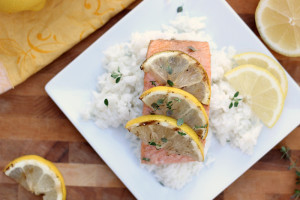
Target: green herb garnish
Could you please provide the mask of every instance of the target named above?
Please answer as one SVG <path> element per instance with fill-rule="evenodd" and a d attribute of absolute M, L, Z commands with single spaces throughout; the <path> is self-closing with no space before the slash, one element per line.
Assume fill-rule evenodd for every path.
<path fill-rule="evenodd" d="M 198 50 L 196 49 L 192 46 L 188 46 L 189 49 L 194 52 Z"/>
<path fill-rule="evenodd" d="M 292 157 L 291 158 L 290 149 L 287 147 L 283 146 L 280 148 L 280 152 L 282 153 L 281 159 L 286 159 L 290 161 L 290 164 L 288 168 L 289 170 L 294 169 L 295 169 L 296 175 L 296 184 L 300 184 L 300 167 L 297 166 L 297 161 L 294 161 Z M 296 199 L 294 200 L 300 199 L 300 190 L 295 188 L 294 193 L 291 197 L 291 199 Z"/>
<path fill-rule="evenodd" d="M 171 80 L 167 80 L 168 85 L 172 87 L 174 84 Z"/>
<path fill-rule="evenodd" d="M 156 103 L 152 103 L 151 106 L 154 110 L 154 111 L 159 110 L 159 105 Z"/>
<path fill-rule="evenodd" d="M 178 131 L 178 134 L 183 136 L 187 134 L 186 133 Z"/>
<path fill-rule="evenodd" d="M 142 160 L 149 162 L 151 160 L 148 158 L 143 157 Z"/>
<path fill-rule="evenodd" d="M 180 5 L 177 9 L 177 13 L 179 13 L 183 11 L 183 7 L 181 6 Z"/>
<path fill-rule="evenodd" d="M 176 98 L 174 98 L 175 101 L 180 102 L 181 102 L 181 98 L 180 100 L 177 96 Z"/>
<path fill-rule="evenodd" d="M 161 141 L 165 143 L 167 142 L 167 138 L 161 138 Z"/>
<path fill-rule="evenodd" d="M 183 118 L 179 118 L 177 121 L 177 125 L 180 126 L 184 123 L 184 122 Z"/>
<path fill-rule="evenodd" d="M 150 81 L 152 85 L 157 86 L 156 83 L 156 81 Z"/>
<path fill-rule="evenodd" d="M 206 124 L 202 126 L 195 125 L 194 129 L 207 128 L 208 125 Z"/>
<path fill-rule="evenodd" d="M 172 101 L 168 101 L 170 102 L 167 102 L 166 106 L 170 111 L 172 108 L 172 104 L 173 106 Z"/>
<path fill-rule="evenodd" d="M 107 98 L 106 100 L 105 98 L 104 103 L 107 107 L 109 103 Z"/>
<path fill-rule="evenodd" d="M 239 94 L 239 91 L 237 91 L 234 95 L 234 96 L 231 100 L 231 102 L 229 106 L 229 110 L 230 109 L 234 106 L 235 107 L 237 107 L 239 103 L 239 101 L 243 100 L 239 98 L 237 98 Z"/>
<path fill-rule="evenodd" d="M 157 101 L 157 105 L 162 105 L 163 104 L 165 99 L 158 99 Z"/>
<path fill-rule="evenodd" d="M 111 75 L 112 78 L 116 79 L 116 83 L 117 83 L 121 80 L 122 74 L 120 73 L 120 69 L 118 66 L 118 72 L 113 72 Z"/>
<path fill-rule="evenodd" d="M 170 73 L 170 76 L 173 72 L 173 70 L 171 66 L 168 66 L 166 70 L 169 75 Z"/>
<path fill-rule="evenodd" d="M 295 189 L 294 192 L 293 196 L 290 198 L 296 199 L 294 200 L 298 200 L 300 197 L 300 190 L 299 189 Z"/>
<path fill-rule="evenodd" d="M 156 143 L 152 141 L 153 142 L 148 142 L 149 145 L 156 146 Z"/>

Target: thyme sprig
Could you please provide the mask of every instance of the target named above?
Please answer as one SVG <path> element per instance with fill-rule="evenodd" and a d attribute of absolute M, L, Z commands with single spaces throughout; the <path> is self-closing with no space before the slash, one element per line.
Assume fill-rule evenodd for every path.
<path fill-rule="evenodd" d="M 118 71 L 116 72 L 112 72 L 111 77 L 115 79 L 116 79 L 116 83 L 117 83 L 121 80 L 122 74 L 120 71 L 120 69 L 118 66 Z"/>
<path fill-rule="evenodd" d="M 297 160 L 295 161 L 291 156 L 289 147 L 283 146 L 280 148 L 280 152 L 282 153 L 281 159 L 285 159 L 289 160 L 290 164 L 288 168 L 289 170 L 294 169 L 295 169 L 296 175 L 296 185 L 300 184 L 300 167 L 298 166 L 297 165 Z M 295 199 L 296 200 L 300 199 L 300 190 L 295 188 L 294 193 L 291 197 L 291 199 Z"/>
<path fill-rule="evenodd" d="M 241 98 L 237 98 L 239 94 L 239 91 L 237 91 L 234 95 L 234 96 L 231 100 L 231 102 L 229 106 L 229 110 L 230 109 L 234 106 L 235 107 L 237 107 L 239 103 L 239 101 L 243 100 Z"/>

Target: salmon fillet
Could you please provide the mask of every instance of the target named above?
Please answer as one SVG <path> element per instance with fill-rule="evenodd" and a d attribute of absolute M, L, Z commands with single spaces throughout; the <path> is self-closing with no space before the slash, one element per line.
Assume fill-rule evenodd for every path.
<path fill-rule="evenodd" d="M 211 83 L 211 56 L 208 42 L 192 41 L 166 40 L 151 40 L 148 47 L 147 58 L 154 54 L 162 51 L 173 50 L 178 50 L 183 52 L 193 57 L 200 62 L 203 67 L 207 73 L 208 77 Z M 181 155 L 173 154 L 169 154 L 166 150 L 162 149 L 157 150 L 156 147 L 143 143 L 141 145 L 141 162 L 147 164 L 167 164 L 174 163 L 189 162 L 194 160 L 190 157 Z M 145 73 L 144 78 L 144 91 L 145 91 L 155 86 L 150 82 L 156 79 L 149 73 Z M 143 111 L 143 115 L 147 115 L 150 114 L 151 108 L 150 108 L 144 104 Z M 203 105 L 206 111 L 207 115 L 209 114 L 209 105 Z M 193 51 L 188 47 L 191 46 L 197 50 Z M 202 143 L 206 143 L 203 140 Z"/>

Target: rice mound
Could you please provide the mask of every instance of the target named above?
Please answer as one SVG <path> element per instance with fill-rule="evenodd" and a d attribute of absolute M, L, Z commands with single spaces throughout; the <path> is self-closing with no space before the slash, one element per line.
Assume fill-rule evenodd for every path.
<path fill-rule="evenodd" d="M 212 69 L 212 78 L 211 89 L 212 93 L 210 105 L 210 129 L 221 144 L 229 143 L 247 153 L 251 153 L 256 142 L 262 127 L 261 123 L 256 116 L 254 116 L 249 106 L 241 100 L 239 107 L 230 109 L 228 107 L 235 92 L 222 76 L 235 65 L 231 59 L 235 52 L 234 48 L 228 47 L 218 50 L 210 35 L 205 32 L 205 17 L 191 17 L 182 15 L 178 15 L 169 25 L 163 25 L 161 31 L 150 31 L 142 33 L 133 33 L 129 42 L 120 43 L 110 47 L 104 52 L 105 58 L 101 66 L 108 71 L 98 77 L 98 90 L 93 93 L 94 97 L 85 114 L 85 118 L 93 120 L 101 128 L 115 127 L 124 126 L 128 120 L 141 116 L 143 104 L 138 98 L 143 91 L 143 81 L 144 73 L 139 67 L 145 59 L 149 42 L 156 39 L 167 39 L 186 40 L 205 41 L 209 42 L 212 56 L 211 65 Z M 213 161 L 213 156 L 210 156 L 209 150 L 209 146 L 212 134 L 210 133 L 206 143 L 205 150 L 206 158 L 204 163 L 195 162 L 159 165 L 149 165 L 141 164 L 142 167 L 153 173 L 156 178 L 162 185 L 179 190 L 196 176 L 203 166 L 208 165 Z M 128 132 L 127 137 L 131 142 L 132 148 L 138 158 L 140 158 L 140 140 L 134 135 Z M 111 77 L 111 74 L 119 69 L 122 74 L 120 82 L 116 84 L 116 80 Z M 109 100 L 109 107 L 103 103 L 105 98 Z"/>

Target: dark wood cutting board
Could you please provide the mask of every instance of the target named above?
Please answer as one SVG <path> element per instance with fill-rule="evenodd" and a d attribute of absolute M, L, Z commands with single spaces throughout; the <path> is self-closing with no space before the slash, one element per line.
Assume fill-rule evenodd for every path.
<path fill-rule="evenodd" d="M 54 103 L 46 93 L 44 89 L 45 84 L 120 19 L 142 1 L 139 0 L 110 20 L 108 23 L 61 56 L 52 63 L 20 85 L 0 96 L 0 168 L 2 169 L 8 162 L 17 157 L 26 154 L 36 154 L 42 156 L 56 164 L 64 176 L 67 188 L 67 200 L 83 200 L 102 199 L 106 200 L 135 199 L 134 197 L 123 184 L 95 152 Z M 294 172 L 287 169 L 289 162 L 281 159 L 280 146 L 285 145 L 289 146 L 293 157 L 300 160 L 300 127 L 297 127 L 293 132 L 268 153 L 215 199 L 220 200 L 250 200 L 254 199 L 277 200 L 285 200 L 290 198 L 296 188 L 295 181 L 296 176 Z M 41 197 L 36 197 L 23 189 L 0 172 L 0 200 L 17 200 L 41 199 Z M 253 31 L 258 35 L 255 24 L 254 15 L 258 0 L 243 1 L 239 0 L 228 0 L 228 2 Z M 300 83 L 300 58 L 289 58 L 272 52 L 298 84 Z"/>

